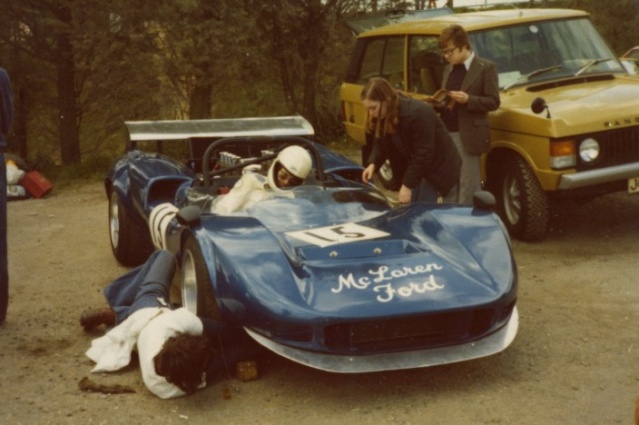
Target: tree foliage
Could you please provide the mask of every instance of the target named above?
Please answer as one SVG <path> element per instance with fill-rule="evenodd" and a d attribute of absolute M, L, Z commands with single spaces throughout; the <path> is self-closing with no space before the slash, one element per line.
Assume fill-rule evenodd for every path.
<path fill-rule="evenodd" d="M 124 147 L 124 120 L 187 119 L 301 114 L 312 122 L 320 139 L 326 141 L 337 138 L 341 130 L 338 112 L 338 93 L 354 39 L 342 22 L 344 18 L 358 13 L 403 8 L 424 8 L 432 3 L 421 0 L 275 0 L 268 2 L 253 0 L 142 0 L 132 2 L 117 0 L 0 0 L 0 64 L 10 72 L 16 96 L 16 117 L 9 147 L 27 159 L 69 164 L 97 156 L 113 156 Z M 576 8 L 590 11 L 595 24 L 618 54 L 639 43 L 636 38 L 638 0 L 617 0 L 614 4 L 591 0 L 538 0 L 529 2 L 535 6 Z M 439 0 L 438 4 L 452 6 L 454 2 Z"/>

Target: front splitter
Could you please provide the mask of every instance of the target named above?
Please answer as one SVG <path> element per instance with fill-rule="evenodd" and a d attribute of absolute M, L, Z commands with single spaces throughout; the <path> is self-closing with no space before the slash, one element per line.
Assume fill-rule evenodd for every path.
<path fill-rule="evenodd" d="M 245 327 L 245 330 L 255 341 L 279 355 L 295 362 L 320 370 L 337 373 L 362 373 L 428 367 L 465 361 L 493 355 L 506 349 L 513 341 L 517 333 L 519 321 L 518 311 L 515 307 L 507 324 L 498 331 L 482 339 L 459 345 L 418 350 L 402 352 L 351 356 L 343 356 L 306 351 L 277 343 Z"/>

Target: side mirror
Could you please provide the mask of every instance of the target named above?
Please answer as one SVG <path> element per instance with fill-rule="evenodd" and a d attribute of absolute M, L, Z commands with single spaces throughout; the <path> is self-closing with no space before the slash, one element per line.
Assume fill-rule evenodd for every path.
<path fill-rule="evenodd" d="M 474 207 L 488 210 L 493 211 L 496 206 L 496 200 L 493 194 L 487 191 L 477 191 L 473 196 L 473 203 Z"/>
<path fill-rule="evenodd" d="M 536 97 L 531 103 L 531 109 L 535 114 L 539 114 L 543 112 L 545 109 L 547 112 L 547 118 L 551 118 L 548 106 L 545 100 L 541 97 Z"/>

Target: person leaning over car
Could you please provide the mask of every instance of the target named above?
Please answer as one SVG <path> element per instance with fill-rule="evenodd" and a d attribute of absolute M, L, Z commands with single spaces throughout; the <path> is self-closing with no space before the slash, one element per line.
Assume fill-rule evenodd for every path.
<path fill-rule="evenodd" d="M 12 124 L 14 110 L 13 109 L 13 94 L 9 76 L 5 69 L 0 68 L 0 326 L 5 322 L 8 305 L 8 288 L 9 284 L 8 265 L 7 224 L 7 174 L 4 153 L 7 143 L 5 138 L 9 131 Z"/>
<path fill-rule="evenodd" d="M 449 96 L 456 102 L 452 109 L 442 108 L 441 116 L 457 147 L 462 159 L 462 166 L 460 175 L 459 204 L 472 204 L 474 192 L 482 190 L 480 162 L 481 154 L 489 152 L 490 148 L 488 112 L 496 110 L 500 105 L 498 75 L 495 63 L 479 57 L 471 49 L 467 33 L 461 26 L 454 24 L 445 28 L 439 38 L 439 44 L 443 55 L 448 62 L 443 71 L 442 88 L 449 90 Z"/>
<path fill-rule="evenodd" d="M 373 145 L 365 169 L 362 174 L 362 179 L 366 184 L 371 180 L 374 174 L 386 160 L 390 160 L 394 176 L 401 181 L 398 197 L 401 204 L 419 201 L 437 202 L 438 195 L 442 197 L 444 203 L 455 203 L 457 199 L 458 181 L 461 164 L 461 159 L 446 128 L 433 108 L 427 103 L 399 95 L 387 80 L 380 78 L 371 78 L 361 92 L 362 101 L 367 113 L 365 126 L 367 142 Z"/>
<path fill-rule="evenodd" d="M 157 250 L 149 258 L 146 263 L 129 271 L 106 287 L 104 293 L 110 307 L 85 310 L 80 317 L 80 323 L 87 332 L 101 325 L 114 326 L 103 336 L 93 340 L 86 355 L 97 364 L 91 372 L 106 372 L 118 370 L 129 364 L 132 350 L 137 349 L 140 367 L 144 383 L 151 392 L 160 398 L 165 399 L 191 394 L 211 381 L 212 377 L 221 371 L 229 369 L 226 365 L 255 355 L 254 349 L 241 329 L 231 329 L 210 318 L 201 318 L 184 308 L 174 309 L 168 302 L 170 285 L 175 272 L 176 257 L 167 250 Z M 219 353 L 215 348 L 214 343 L 225 341 Z"/>
<path fill-rule="evenodd" d="M 244 210 L 258 202 L 274 195 L 286 196 L 291 193 L 286 190 L 301 185 L 305 181 L 312 169 L 312 160 L 308 151 L 300 146 L 288 146 L 280 152 L 269 168 L 267 176 L 251 171 L 244 173 L 228 194 L 220 196 L 215 200 L 211 210 L 216 214 L 225 215 Z"/>

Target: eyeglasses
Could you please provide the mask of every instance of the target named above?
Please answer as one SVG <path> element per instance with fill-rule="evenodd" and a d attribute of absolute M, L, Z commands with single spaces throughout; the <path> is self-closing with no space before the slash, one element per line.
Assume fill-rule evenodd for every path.
<path fill-rule="evenodd" d="M 458 47 L 451 47 L 453 48 L 443 49 L 441 50 L 441 54 L 444 56 L 448 56 L 454 52 L 457 48 Z"/>
<path fill-rule="evenodd" d="M 278 179 L 282 181 L 282 182 L 286 187 L 297 186 L 301 185 L 303 183 L 303 179 L 293 175 L 289 172 L 283 167 L 280 168 L 277 174 Z"/>

